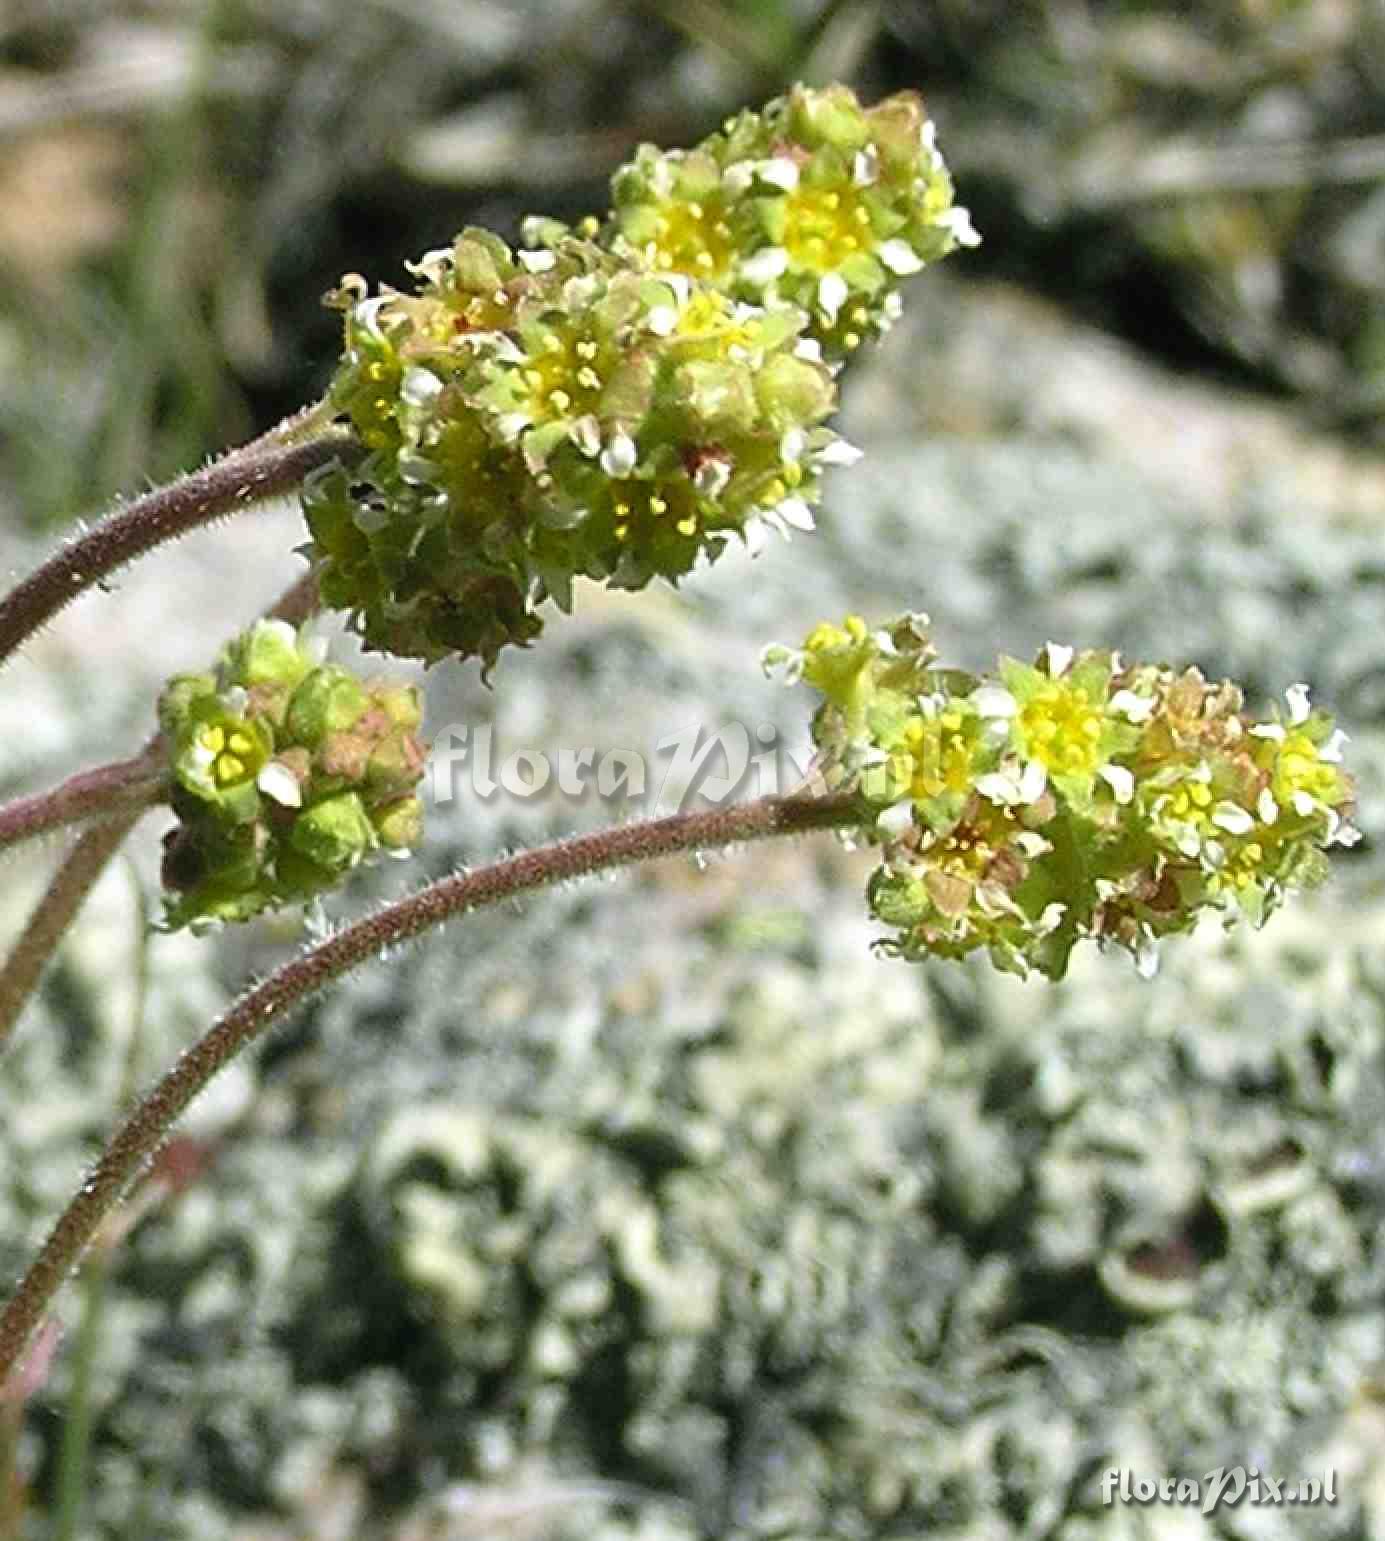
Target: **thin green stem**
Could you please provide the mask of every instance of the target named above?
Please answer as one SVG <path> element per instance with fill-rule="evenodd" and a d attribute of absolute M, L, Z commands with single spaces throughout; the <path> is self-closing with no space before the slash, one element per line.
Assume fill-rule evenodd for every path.
<path fill-rule="evenodd" d="M 311 471 L 337 458 L 350 457 L 358 443 L 349 432 L 329 427 L 329 407 L 320 403 L 287 420 L 280 427 L 202 469 L 138 497 L 59 550 L 0 601 L 0 663 L 85 590 L 135 558 L 219 518 L 238 513 L 297 488 Z"/>
<path fill-rule="evenodd" d="M 89 1460 L 94 1411 L 93 1397 L 96 1367 L 104 1335 L 106 1294 L 112 1254 L 118 1238 L 108 1233 L 99 1238 L 87 1258 L 82 1273 L 82 1318 L 75 1353 L 58 1462 L 57 1507 L 53 1541 L 77 1541 L 87 1489 Z M 148 994 L 149 926 L 143 887 L 132 865 L 128 864 L 130 884 L 135 898 L 134 993 L 128 1037 L 122 1056 L 118 1109 L 123 1115 L 134 1105 Z"/>
<path fill-rule="evenodd" d="M 86 1490 L 86 1474 L 93 1410 L 92 1404 L 94 1373 L 104 1325 L 104 1308 L 109 1262 L 108 1255 L 98 1247 L 85 1264 L 81 1281 L 82 1311 L 58 1464 L 57 1489 L 57 1511 L 52 1541 L 73 1541 L 78 1533 Z"/>
<path fill-rule="evenodd" d="M 627 825 L 537 848 L 466 874 L 444 879 L 331 936 L 248 991 L 167 1071 L 119 1129 L 68 1206 L 0 1317 L 0 1384 L 18 1360 L 51 1301 L 146 1161 L 154 1154 L 184 1110 L 219 1070 L 296 1006 L 385 950 L 413 939 L 448 920 L 559 883 L 675 854 L 721 848 L 754 840 L 856 825 L 860 814 L 851 796 L 801 794 Z"/>

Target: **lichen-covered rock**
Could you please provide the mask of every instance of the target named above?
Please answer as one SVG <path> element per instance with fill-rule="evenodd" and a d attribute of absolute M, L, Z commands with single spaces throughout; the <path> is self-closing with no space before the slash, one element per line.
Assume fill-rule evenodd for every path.
<path fill-rule="evenodd" d="M 1385 632 L 1375 538 L 1263 505 L 1217 525 L 1113 463 L 1032 442 L 880 450 L 836 490 L 844 518 L 733 593 L 715 571 L 674 595 L 602 599 L 488 692 L 459 672 L 430 680 L 430 720 L 494 729 L 496 760 L 519 746 L 629 746 L 663 767 L 657 744 L 689 723 L 769 725 L 806 758 L 802 703 L 756 677 L 759 646 L 817 614 L 884 613 L 926 601 L 946 652 L 970 664 L 1065 637 L 1142 656 L 1186 656 L 1246 679 L 1252 703 L 1306 678 L 1351 735 L 1365 842 L 1339 859 L 1334 883 L 1284 909 L 1264 933 L 1203 928 L 1169 949 L 1153 982 L 1115 960 L 1079 952 L 1061 986 L 1007 980 L 966 964 L 910 966 L 873 957 L 859 895 L 867 863 L 823 838 L 566 890 L 459 923 L 402 959 L 365 970 L 274 1036 L 194 1130 L 220 1155 L 123 1244 L 112 1280 L 91 1507 L 97 1534 L 130 1535 L 153 1492 L 169 1527 L 219 1540 L 324 1531 L 328 1494 L 351 1488 L 358 1524 L 411 1537 L 479 1515 L 563 1541 L 766 1541 L 770 1538 L 1055 1535 L 1063 1541 L 1171 1541 L 1195 1519 L 1181 1510 L 1104 1508 L 1098 1480 L 1106 1466 L 1200 1474 L 1218 1464 L 1343 1474 L 1336 1508 L 1222 1511 L 1199 1526 L 1207 1541 L 1327 1541 L 1380 1527 L 1372 1493 L 1385 1173 L 1385 981 L 1376 960 L 1385 745 L 1370 638 Z M 7 1059 L 4 1221 L 9 1271 L 80 1171 L 71 1144 L 100 1128 L 122 1036 L 73 1003 L 104 996 L 113 959 L 70 958 Z M 437 875 L 519 844 L 643 810 L 623 797 L 484 794 L 466 762 L 419 855 Z M 173 1052 L 199 1025 L 186 1002 L 158 1020 L 148 1060 Z M 362 903 L 416 881 L 391 866 L 360 875 Z M 164 1002 L 188 937 L 157 938 Z M 62 1409 L 71 1363 L 62 1357 L 39 1405 Z M 245 962 L 261 969 L 278 951 L 263 935 Z M 39 1419 L 27 1459 L 52 1446 Z"/>

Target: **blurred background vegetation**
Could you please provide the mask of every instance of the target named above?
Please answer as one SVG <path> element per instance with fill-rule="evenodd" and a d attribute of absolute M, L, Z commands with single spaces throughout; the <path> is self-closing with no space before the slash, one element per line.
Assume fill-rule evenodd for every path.
<path fill-rule="evenodd" d="M 851 368 L 843 415 L 869 457 L 829 494 L 820 534 L 749 566 L 737 552 L 676 595 L 594 596 L 485 692 L 468 669 L 432 671 L 432 722 L 495 723 L 500 744 L 646 744 L 697 721 L 766 721 L 803 738 L 802 703 L 755 677 L 755 649 L 828 615 L 928 605 L 948 655 L 973 665 L 1056 638 L 1238 673 L 1261 695 L 1309 678 L 1352 730 L 1366 838 L 1322 897 L 1293 907 L 1262 936 L 1192 939 L 1149 985 L 1094 955 L 1057 989 L 995 980 L 984 967 L 907 970 L 869 957 L 856 859 L 821 841 L 699 873 L 675 866 L 490 917 L 327 998 L 200 1103 L 109 1269 L 68 1297 L 69 1336 L 26 1424 L 27 1537 L 327 1541 L 521 1536 L 608 1541 L 947 1537 L 957 1541 L 1341 1541 L 1385 1535 L 1385 973 L 1385 558 L 1385 5 L 1361 0 L 0 0 L 0 566 L 26 565 L 68 521 L 251 435 L 325 388 L 339 337 L 319 297 L 348 270 L 404 284 L 403 262 L 476 222 L 515 236 L 521 215 L 601 209 L 609 172 L 640 140 L 682 144 L 797 78 L 921 92 L 985 243 L 915 282 L 898 332 Z M 144 910 L 115 872 L 46 983 L 0 1085 L 0 1274 L 15 1272 L 109 1124 L 135 1036 L 142 1077 L 179 1050 L 246 976 L 300 942 L 286 922 L 203 943 L 166 936 L 130 954 Z M 144 736 L 153 692 L 295 575 L 292 516 L 268 515 L 178 546 L 75 609 L 19 662 L 0 695 L 1 781 L 26 790 Z M 1335 1510 L 1194 1515 L 1101 1509 L 1092 1473 L 1114 1458 L 1152 1473 L 1250 1461 L 1293 1473 L 1309 1460 L 1338 1462 L 1348 1498 Z M 460 801 L 437 811 L 417 865 L 364 875 L 343 911 L 514 845 L 608 819 L 607 806 Z M 0 921 L 17 925 L 43 874 L 25 860 L 0 869 Z"/>
<path fill-rule="evenodd" d="M 909 0 L 377 0 L 346 6 L 315 0 L 8 0 L 0 19 L 0 476 L 13 517 L 56 524 L 147 478 L 159 478 L 268 423 L 322 387 L 334 356 L 335 326 L 316 300 L 347 269 L 402 282 L 402 262 L 473 221 L 513 234 L 521 214 L 602 208 L 607 174 L 640 141 L 691 142 L 732 110 L 798 79 L 845 79 L 868 97 L 906 86 L 922 90 L 987 245 L 956 268 L 960 284 L 1003 275 L 1181 367 L 1294 399 L 1308 419 L 1347 436 L 1376 437 L 1385 385 L 1385 16 L 1376 0 Z"/>

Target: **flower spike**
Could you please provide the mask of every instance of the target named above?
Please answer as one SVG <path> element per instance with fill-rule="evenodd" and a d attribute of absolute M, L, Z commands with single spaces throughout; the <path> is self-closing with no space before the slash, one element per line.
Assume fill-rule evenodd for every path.
<path fill-rule="evenodd" d="M 1002 970 L 1061 977 L 1074 943 L 1085 936 L 1126 948 L 1143 971 L 1153 971 L 1160 938 L 1191 929 L 1201 911 L 1216 909 L 1261 925 L 1289 890 L 1316 884 L 1326 875 L 1325 850 L 1357 839 L 1349 823 L 1355 787 L 1340 765 L 1341 734 L 1309 704 L 1305 686 L 1290 687 L 1285 707 L 1261 723 L 1246 717 L 1238 687 L 1207 682 L 1198 671 L 1124 665 L 1115 654 L 1048 645 L 1032 665 L 1002 658 L 996 674 L 985 678 L 938 668 L 924 617 L 912 616 L 875 632 L 857 617 L 815 628 L 801 650 L 770 649 L 765 660 L 814 686 L 824 698 L 812 728 L 831 784 L 856 792 L 866 835 L 881 846 L 883 859 L 868 888 L 873 913 L 897 931 L 883 946 L 897 955 L 960 957 L 983 947 Z"/>

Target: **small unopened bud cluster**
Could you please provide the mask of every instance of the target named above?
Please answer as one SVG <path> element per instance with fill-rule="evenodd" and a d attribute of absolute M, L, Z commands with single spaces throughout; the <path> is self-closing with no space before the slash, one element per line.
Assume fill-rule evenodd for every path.
<path fill-rule="evenodd" d="M 553 220 L 529 220 L 522 250 L 474 228 L 413 266 L 418 291 L 371 295 L 355 275 L 334 296 L 345 313 L 345 353 L 332 392 L 368 453 L 350 472 L 329 468 L 309 482 L 304 501 L 325 603 L 348 610 L 369 647 L 432 661 L 451 655 L 482 657 L 488 668 L 505 645 L 529 643 L 542 629 L 535 607 L 548 597 L 566 610 L 577 576 L 637 589 L 658 576 L 673 581 L 738 538 L 757 551 L 771 531 L 811 530 L 821 469 L 857 457 L 824 423 L 836 406 L 835 370 L 849 349 L 896 313 L 898 279 L 972 237 L 915 96 L 899 96 L 866 111 L 845 88 L 799 89 L 759 113 L 744 113 L 694 151 L 664 153 L 647 146 L 614 178 L 614 213 L 573 230 Z"/>
<path fill-rule="evenodd" d="M 925 617 L 913 616 L 874 632 L 857 617 L 817 627 L 800 650 L 770 649 L 766 661 L 815 686 L 824 698 L 813 731 L 829 782 L 857 791 L 865 834 L 884 848 L 868 892 L 875 915 L 898 931 L 883 947 L 903 957 L 960 957 L 983 947 L 1004 971 L 1062 977 L 1073 945 L 1086 936 L 1126 948 L 1146 974 L 1156 967 L 1159 938 L 1191 929 L 1202 910 L 1217 909 L 1261 925 L 1288 890 L 1321 882 L 1329 846 L 1352 844 L 1353 781 L 1339 766 L 1342 737 L 1297 684 L 1267 721 L 1251 720 L 1235 684 L 1209 682 L 1197 671 L 1124 664 L 1116 654 L 1048 645 L 1032 665 L 1003 657 L 994 677 L 938 668 Z"/>
<path fill-rule="evenodd" d="M 353 673 L 324 661 L 324 649 L 280 621 L 260 621 L 226 648 L 215 673 L 174 677 L 160 699 L 160 723 L 171 754 L 172 804 L 180 822 L 164 840 L 163 880 L 167 893 L 165 920 L 169 928 L 247 919 L 267 909 L 304 901 L 333 886 L 373 851 L 405 853 L 420 837 L 422 806 L 414 791 L 422 773 L 426 751 L 416 735 L 423 717 L 417 688 L 384 681 L 361 682 Z"/>

